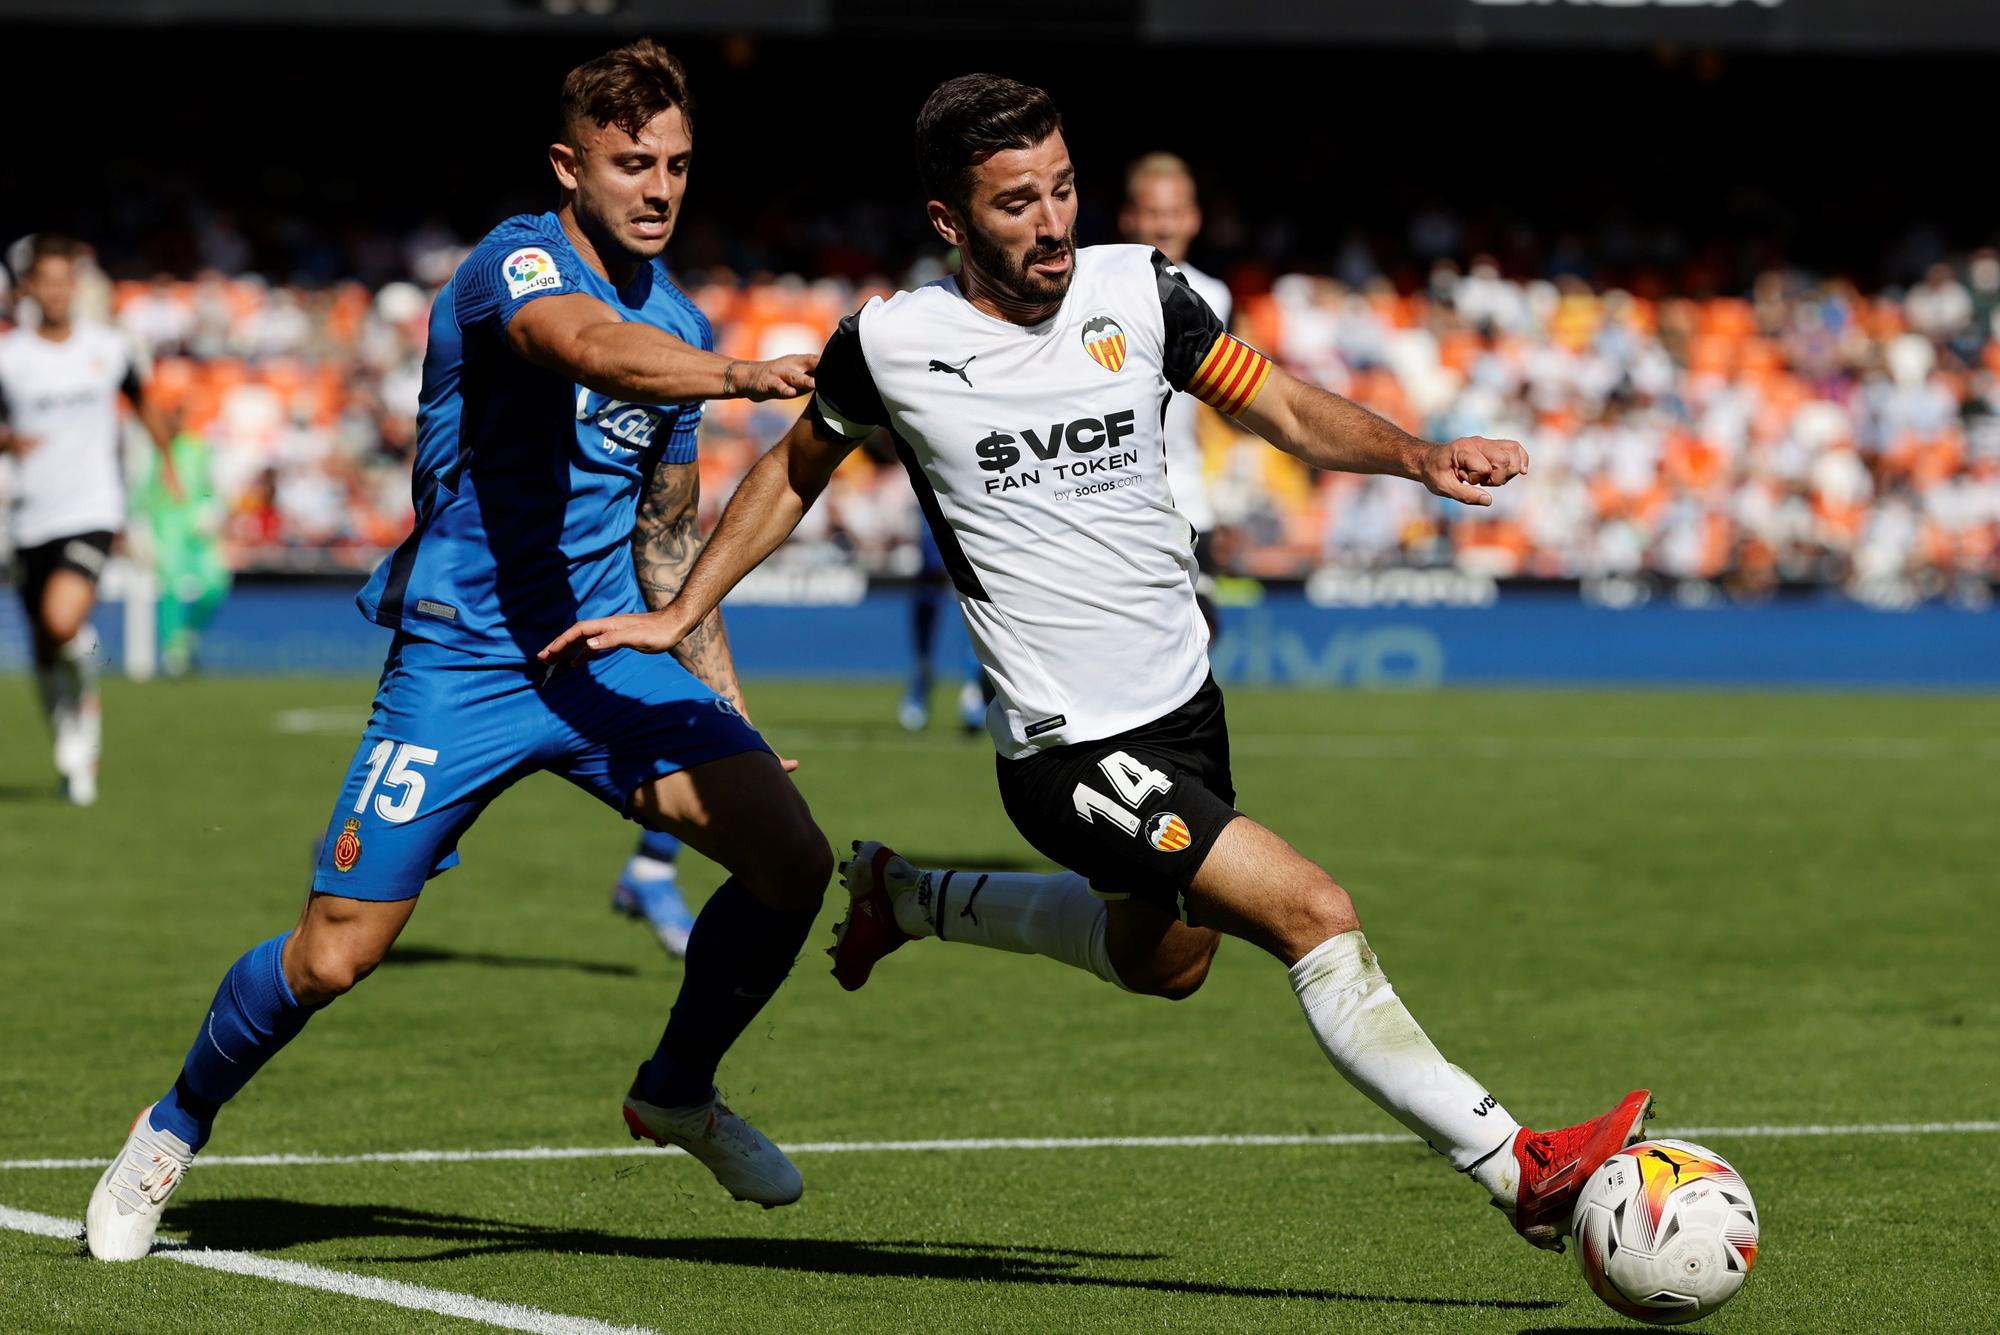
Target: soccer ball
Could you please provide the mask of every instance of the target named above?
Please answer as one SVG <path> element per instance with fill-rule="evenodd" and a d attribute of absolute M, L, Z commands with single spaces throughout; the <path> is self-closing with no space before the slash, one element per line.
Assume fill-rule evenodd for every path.
<path fill-rule="evenodd" d="M 1616 1312 L 1654 1325 L 1693 1321 L 1717 1310 L 1738 1291 L 1754 1262 L 1760 1239 L 1756 1206 L 1741 1176 L 1721 1157 L 1703 1146 L 1676 1140 L 1652 1140 L 1629 1146 L 1608 1158 L 1584 1185 L 1571 1224 L 1580 1266 L 1592 1290 Z"/>

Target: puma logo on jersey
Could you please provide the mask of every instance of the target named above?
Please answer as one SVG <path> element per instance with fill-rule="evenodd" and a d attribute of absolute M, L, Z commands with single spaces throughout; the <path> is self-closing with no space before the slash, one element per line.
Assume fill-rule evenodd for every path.
<path fill-rule="evenodd" d="M 959 377 L 970 389 L 971 383 L 965 369 L 969 365 L 971 360 L 976 360 L 976 353 L 958 366 L 953 366 L 941 360 L 933 359 L 929 362 L 928 371 L 934 373 L 947 373 Z"/>

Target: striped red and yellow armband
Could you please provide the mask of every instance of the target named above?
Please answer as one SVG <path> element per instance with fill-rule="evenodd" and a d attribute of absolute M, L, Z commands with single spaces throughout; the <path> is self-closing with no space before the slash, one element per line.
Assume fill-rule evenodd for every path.
<path fill-rule="evenodd" d="M 1186 391 L 1223 414 L 1233 416 L 1252 403 L 1273 370 L 1273 363 L 1252 347 L 1227 334 L 1219 337 L 1186 386 Z"/>

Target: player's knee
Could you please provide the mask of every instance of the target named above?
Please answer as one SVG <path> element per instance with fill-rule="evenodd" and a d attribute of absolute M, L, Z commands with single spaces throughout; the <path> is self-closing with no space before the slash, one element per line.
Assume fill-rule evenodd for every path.
<path fill-rule="evenodd" d="M 752 867 L 740 872 L 750 883 L 752 889 L 769 903 L 800 912 L 818 907 L 835 870 L 835 857 L 824 835 L 809 821 L 781 833 L 774 833 Z"/>
<path fill-rule="evenodd" d="M 1300 956 L 1333 937 L 1359 929 L 1358 916 L 1348 892 L 1322 871 L 1311 886 L 1298 899 L 1291 936 Z"/>
<path fill-rule="evenodd" d="M 1116 962 L 1120 978 L 1131 991 L 1175 1002 L 1192 997 L 1204 983 L 1220 941 L 1220 934 L 1206 929 L 1178 928 L 1171 940 L 1141 960 Z"/>
<path fill-rule="evenodd" d="M 41 630 L 58 652 L 80 633 L 87 618 L 87 609 L 75 610 L 65 608 L 44 612 Z"/>
<path fill-rule="evenodd" d="M 1190 998 L 1200 989 L 1208 974 L 1213 952 L 1185 962 L 1170 976 L 1160 979 L 1150 994 L 1169 1001 L 1178 1001 Z"/>
<path fill-rule="evenodd" d="M 298 1003 L 309 1006 L 323 1005 L 346 993 L 373 972 L 380 962 L 380 954 L 364 949 L 357 949 L 352 942 L 333 940 L 329 941 L 309 941 L 298 951 L 287 979 Z"/>

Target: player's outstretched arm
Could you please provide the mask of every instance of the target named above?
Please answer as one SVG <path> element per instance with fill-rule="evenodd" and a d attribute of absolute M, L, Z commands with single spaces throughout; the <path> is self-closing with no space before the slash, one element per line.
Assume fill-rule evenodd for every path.
<path fill-rule="evenodd" d="M 742 396 L 754 401 L 795 398 L 812 392 L 817 354 L 798 354 L 760 362 L 734 360 L 697 348 L 650 324 L 623 320 L 604 302 L 580 293 L 544 296 L 521 307 L 506 328 L 509 348 L 530 362 L 597 391 L 624 400 L 663 405 Z"/>
<path fill-rule="evenodd" d="M 649 654 L 673 650 L 701 626 L 735 585 L 782 544 L 824 490 L 837 466 L 856 444 L 820 426 L 810 410 L 747 473 L 673 600 L 655 612 L 585 620 L 572 626 L 537 654 L 542 661 L 559 662 L 577 655 L 630 647 Z"/>
<path fill-rule="evenodd" d="M 1528 470 L 1528 455 L 1518 442 L 1466 436 L 1440 445 L 1423 441 L 1348 399 L 1305 383 L 1273 365 L 1263 386 L 1248 404 L 1233 413 L 1241 423 L 1271 444 L 1317 468 L 1358 473 L 1388 474 L 1422 482 L 1434 493 L 1470 505 L 1490 505 L 1493 499 L 1484 488 L 1501 485 Z"/>

